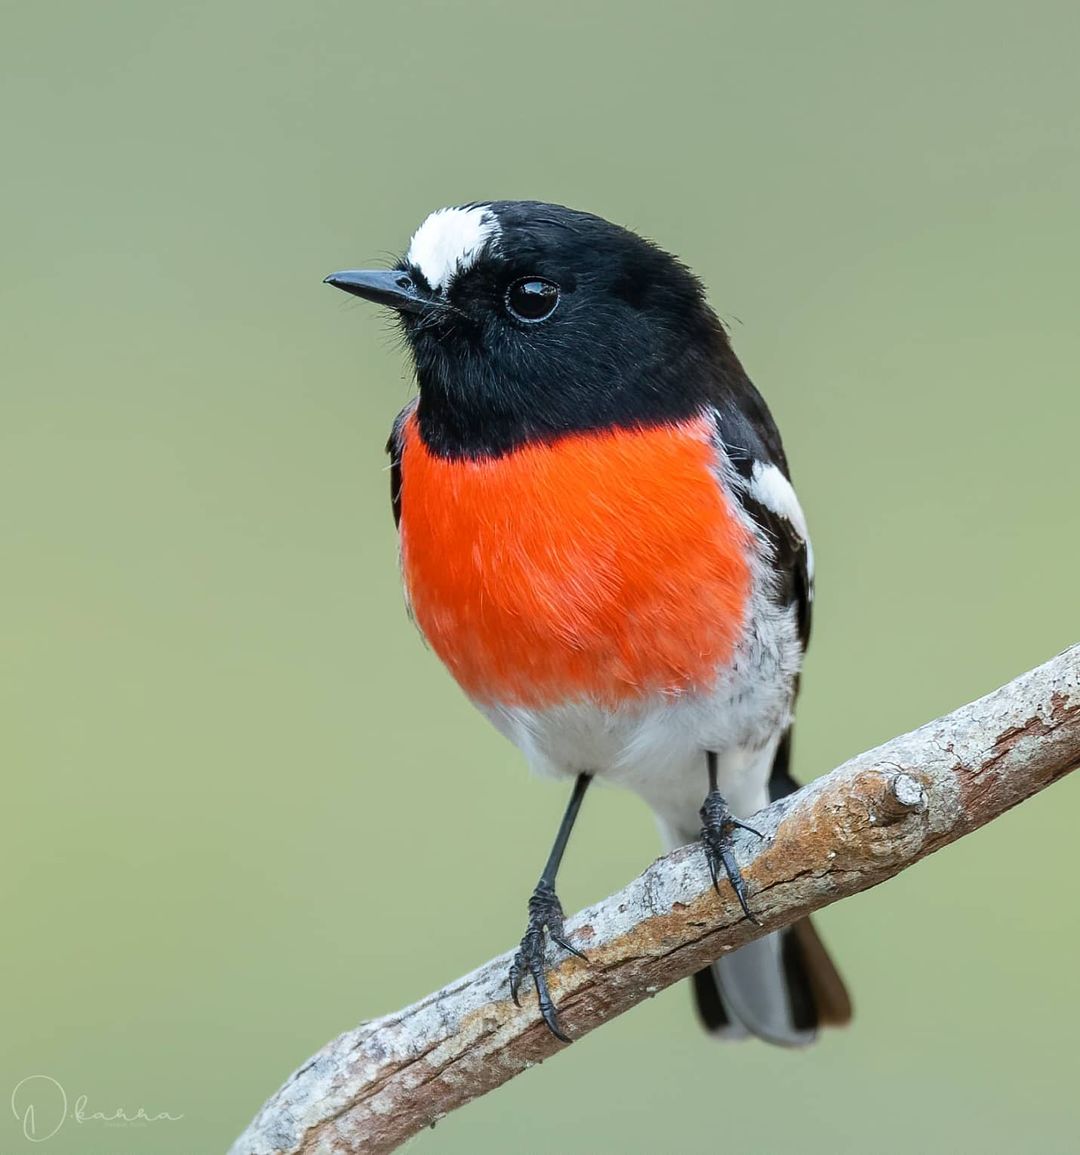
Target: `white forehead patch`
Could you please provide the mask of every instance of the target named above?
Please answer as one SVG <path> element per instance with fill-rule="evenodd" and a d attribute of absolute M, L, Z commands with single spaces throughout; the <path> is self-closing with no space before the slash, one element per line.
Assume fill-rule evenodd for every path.
<path fill-rule="evenodd" d="M 431 287 L 436 290 L 444 291 L 453 279 L 473 265 L 489 241 L 498 236 L 500 230 L 496 216 L 485 206 L 473 206 L 464 208 L 446 208 L 435 211 L 425 219 L 412 237 L 406 259 L 421 272 Z"/>

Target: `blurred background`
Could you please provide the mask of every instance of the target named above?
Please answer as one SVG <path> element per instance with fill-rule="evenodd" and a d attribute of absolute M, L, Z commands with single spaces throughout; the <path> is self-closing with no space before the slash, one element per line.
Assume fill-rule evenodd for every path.
<path fill-rule="evenodd" d="M 402 609 L 383 448 L 391 421 L 412 390 L 403 354 L 378 311 L 320 284 L 325 273 L 398 253 L 429 209 L 474 198 L 541 197 L 596 211 L 654 238 L 695 266 L 783 431 L 819 560 L 818 604 L 795 747 L 801 779 L 982 693 L 1080 639 L 1077 424 L 1080 420 L 1078 10 L 1074 3 L 582 4 L 280 2 L 66 3 L 0 8 L 2 204 L 0 499 L 3 530 L 3 912 L 0 1152 L 30 1150 L 6 1099 L 22 1078 L 45 1073 L 94 1110 L 182 1114 L 182 1120 L 124 1127 L 68 1122 L 42 1149 L 91 1155 L 222 1151 L 293 1068 L 337 1032 L 414 1000 L 513 944 L 566 797 L 561 786 L 530 780 L 517 753 L 474 712 L 415 634 Z M 1076 1150 L 1077 780 L 1070 780 L 878 890 L 828 909 L 819 921 L 855 992 L 857 1022 L 805 1054 L 711 1043 L 696 1029 L 686 989 L 672 989 L 414 1140 L 413 1152 L 842 1152 Z M 659 853 L 651 818 L 636 798 L 608 790 L 589 797 L 560 882 L 568 911 L 622 886 Z"/>

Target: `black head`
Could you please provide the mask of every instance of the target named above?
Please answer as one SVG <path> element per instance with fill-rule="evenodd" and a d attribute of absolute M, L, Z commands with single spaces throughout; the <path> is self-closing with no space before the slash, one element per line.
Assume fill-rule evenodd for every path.
<path fill-rule="evenodd" d="M 497 201 L 441 210 L 428 217 L 413 236 L 408 252 L 393 270 L 333 273 L 328 283 L 398 310 L 415 362 L 419 388 L 418 417 L 421 435 L 433 451 L 450 456 L 480 456 L 503 453 L 531 439 L 549 439 L 588 429 L 652 424 L 692 416 L 708 404 L 727 375 L 743 375 L 697 278 L 674 257 L 629 231 L 590 214 L 539 202 Z"/>

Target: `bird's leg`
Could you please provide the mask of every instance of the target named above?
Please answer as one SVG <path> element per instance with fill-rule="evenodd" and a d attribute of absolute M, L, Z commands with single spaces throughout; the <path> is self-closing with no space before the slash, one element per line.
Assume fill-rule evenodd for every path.
<path fill-rule="evenodd" d="M 754 834 L 759 838 L 763 837 L 760 831 L 735 818 L 717 787 L 717 754 L 709 750 L 707 757 L 709 780 L 709 791 L 699 812 L 702 822 L 701 839 L 704 845 L 706 858 L 714 886 L 719 894 L 719 873 L 722 866 L 746 917 L 755 924 L 759 922 L 749 908 L 746 885 L 733 855 L 734 829 L 742 829 Z"/>
<path fill-rule="evenodd" d="M 556 1011 L 548 990 L 545 974 L 545 933 L 559 946 L 584 960 L 586 956 L 567 941 L 564 934 L 563 910 L 555 892 L 555 880 L 569 837 L 591 778 L 591 774 L 581 773 L 576 779 L 573 791 L 544 870 L 528 904 L 529 917 L 526 932 L 514 957 L 509 974 L 511 995 L 516 1005 L 520 1006 L 519 989 L 525 973 L 531 974 L 535 985 L 541 1015 L 550 1032 L 564 1043 L 572 1041 L 561 1031 Z"/>

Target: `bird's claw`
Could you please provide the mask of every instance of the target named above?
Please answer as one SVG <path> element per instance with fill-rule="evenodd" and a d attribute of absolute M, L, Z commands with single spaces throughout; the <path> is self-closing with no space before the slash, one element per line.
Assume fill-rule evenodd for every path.
<path fill-rule="evenodd" d="M 719 878 L 721 866 L 729 880 L 745 916 L 756 925 L 762 925 L 749 908 L 746 884 L 735 860 L 733 849 L 733 830 L 738 829 L 746 830 L 760 838 L 765 837 L 760 831 L 734 817 L 722 795 L 714 790 L 709 792 L 700 811 L 702 822 L 701 838 L 714 887 L 719 894 Z"/>
<path fill-rule="evenodd" d="M 515 955 L 509 972 L 510 992 L 514 1003 L 520 1007 L 519 991 L 526 972 L 531 975 L 536 989 L 539 1009 L 544 1022 L 553 1035 L 561 1041 L 568 1043 L 572 1041 L 561 1029 L 556 1009 L 548 989 L 545 971 L 545 933 L 561 948 L 587 961 L 586 956 L 565 939 L 563 909 L 551 885 L 540 882 L 529 901 L 529 918 L 526 932 Z"/>

